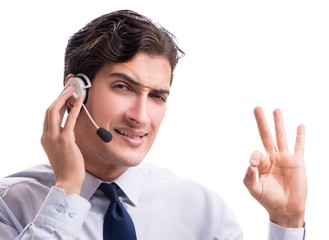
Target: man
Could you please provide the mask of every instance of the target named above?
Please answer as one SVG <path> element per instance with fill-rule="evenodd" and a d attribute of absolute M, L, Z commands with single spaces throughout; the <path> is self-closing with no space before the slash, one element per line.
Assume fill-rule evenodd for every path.
<path fill-rule="evenodd" d="M 4 239 L 104 239 L 114 232 L 118 234 L 113 239 L 169 240 L 243 239 L 242 232 L 232 212 L 220 196 L 200 184 L 176 176 L 169 171 L 149 164 L 140 164 L 153 144 L 164 115 L 176 64 L 183 53 L 175 43 L 173 35 L 144 16 L 129 10 L 123 10 L 100 16 L 89 23 L 70 38 L 65 53 L 64 90 L 46 111 L 41 142 L 51 165 L 36 166 L 4 178 L 0 185 L 0 236 Z M 252 153 L 244 182 L 251 194 L 269 212 L 269 239 L 304 239 L 304 218 L 306 195 L 306 178 L 303 157 L 305 129 L 302 125 L 298 127 L 294 155 L 289 154 L 281 111 L 274 110 L 277 144 L 273 141 L 261 107 L 256 107 L 254 112 L 267 156 L 258 151 Z M 116 214 L 116 220 L 124 218 L 129 230 L 121 230 L 122 225 L 111 218 L 108 208 Z M 103 188 L 111 186 L 113 195 L 119 195 L 119 201 Z M 120 236 L 131 230 L 129 237 Z M 118 204 L 111 209 L 112 203 Z"/>

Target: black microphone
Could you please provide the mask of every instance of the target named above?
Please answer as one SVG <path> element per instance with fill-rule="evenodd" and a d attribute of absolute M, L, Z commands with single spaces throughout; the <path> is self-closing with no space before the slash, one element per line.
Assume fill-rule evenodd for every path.
<path fill-rule="evenodd" d="M 96 131 L 97 135 L 105 142 L 109 142 L 111 141 L 113 136 L 112 135 L 110 132 L 105 129 L 101 127 L 99 127 Z"/>
<path fill-rule="evenodd" d="M 89 112 L 83 103 L 82 105 L 84 109 L 87 114 L 87 115 L 93 124 L 96 128 L 96 133 L 103 141 L 108 143 L 109 142 L 112 140 L 113 136 L 109 131 L 103 128 L 98 126 L 93 119 L 89 113 Z"/>

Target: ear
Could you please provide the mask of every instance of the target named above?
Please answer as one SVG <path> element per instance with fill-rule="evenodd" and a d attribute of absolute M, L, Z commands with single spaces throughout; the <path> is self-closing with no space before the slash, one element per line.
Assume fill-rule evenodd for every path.
<path fill-rule="evenodd" d="M 65 87 L 67 85 L 67 81 L 71 78 L 75 77 L 75 75 L 73 74 L 68 74 L 65 79 L 64 82 Z"/>

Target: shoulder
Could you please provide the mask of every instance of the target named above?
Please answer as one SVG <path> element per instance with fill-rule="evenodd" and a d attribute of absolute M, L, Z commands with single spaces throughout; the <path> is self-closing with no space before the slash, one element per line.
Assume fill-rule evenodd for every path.
<path fill-rule="evenodd" d="M 46 188 L 50 188 L 54 183 L 54 175 L 51 166 L 48 164 L 39 164 L 19 172 L 9 175 L 5 177 L 0 180 L 0 197 L 8 190 L 13 191 L 17 190 L 21 191 L 25 189 L 28 190 L 32 188 L 33 190 L 33 186 L 37 188 L 38 186 L 42 186 Z M 26 186 L 30 186 L 31 188 L 26 188 Z"/>
<path fill-rule="evenodd" d="M 170 192 L 178 194 L 183 197 L 185 196 L 189 198 L 193 196 L 200 200 L 201 199 L 209 203 L 213 201 L 218 202 L 216 203 L 222 202 L 224 203 L 222 196 L 218 193 L 209 188 L 203 184 L 193 179 L 179 176 L 174 172 L 166 168 L 160 167 L 150 163 L 146 163 L 141 166 L 142 178 L 142 184 L 149 186 L 147 187 L 156 191 L 163 191 Z"/>

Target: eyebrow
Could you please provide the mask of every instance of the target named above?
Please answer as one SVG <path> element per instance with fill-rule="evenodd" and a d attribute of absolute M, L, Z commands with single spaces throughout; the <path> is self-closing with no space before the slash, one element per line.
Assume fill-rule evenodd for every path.
<path fill-rule="evenodd" d="M 149 89 L 150 90 L 155 93 L 164 94 L 168 94 L 168 96 L 170 92 L 169 90 L 160 88 L 161 89 L 155 89 L 148 86 L 144 85 L 139 82 L 135 81 L 134 79 L 127 75 L 123 73 L 122 73 L 115 72 L 110 74 L 110 77 L 119 77 L 127 81 L 131 84 L 139 88 Z"/>

